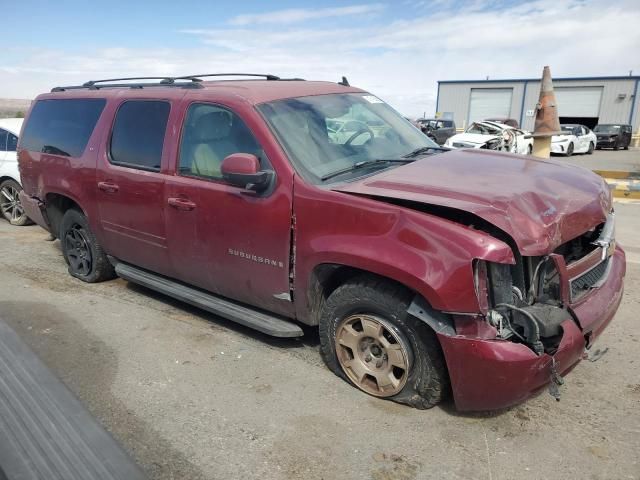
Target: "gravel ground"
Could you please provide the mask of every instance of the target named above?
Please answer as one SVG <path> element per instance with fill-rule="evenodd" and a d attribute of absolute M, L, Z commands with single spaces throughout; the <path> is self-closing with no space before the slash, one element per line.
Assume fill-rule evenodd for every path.
<path fill-rule="evenodd" d="M 319 360 L 317 335 L 313 329 L 301 340 L 276 341 L 120 280 L 94 285 L 83 284 L 67 275 L 58 242 L 45 242 L 47 234 L 37 227 L 16 228 L 0 221 L 0 314 L 65 382 L 154 479 L 350 479 L 395 480 L 428 479 L 640 479 L 640 333 L 638 325 L 640 270 L 640 204 L 618 203 L 618 238 L 627 248 L 629 262 L 624 301 L 616 318 L 596 346 L 610 351 L 596 363 L 583 362 L 567 377 L 560 403 L 545 393 L 509 410 L 485 414 L 458 414 L 449 403 L 425 412 L 366 396 L 333 376 Z"/>

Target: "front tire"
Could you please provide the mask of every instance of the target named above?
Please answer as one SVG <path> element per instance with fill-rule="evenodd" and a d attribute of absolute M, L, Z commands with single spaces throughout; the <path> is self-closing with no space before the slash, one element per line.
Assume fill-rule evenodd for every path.
<path fill-rule="evenodd" d="M 19 194 L 22 190 L 22 187 L 15 181 L 11 179 L 5 179 L 0 185 L 0 212 L 5 219 L 15 226 L 24 226 L 31 223 L 31 222 L 24 210 L 19 198 Z"/>
<path fill-rule="evenodd" d="M 441 401 L 448 391 L 449 381 L 441 348 L 434 332 L 425 324 L 406 313 L 414 294 L 403 287 L 386 280 L 363 276 L 348 282 L 337 288 L 326 301 L 322 309 L 319 328 L 322 357 L 329 368 L 337 375 L 368 394 L 406 404 L 419 409 L 431 408 Z"/>
<path fill-rule="evenodd" d="M 572 141 L 572 144 L 571 142 L 567 148 L 567 150 L 565 156 L 569 157 L 573 154 L 574 150 L 574 145 Z"/>
<path fill-rule="evenodd" d="M 90 228 L 86 217 L 80 211 L 73 209 L 68 209 L 62 218 L 59 236 L 65 261 L 68 265 L 68 270 L 71 275 L 87 283 L 95 283 L 110 279 L 115 277 L 115 272 L 105 253 Z"/>
<path fill-rule="evenodd" d="M 533 146 L 531 145 L 529 145 L 527 149 L 527 155 L 532 155 L 533 150 Z"/>
<path fill-rule="evenodd" d="M 588 150 L 586 153 L 589 155 L 593 154 L 595 147 L 593 142 L 590 142 Z"/>

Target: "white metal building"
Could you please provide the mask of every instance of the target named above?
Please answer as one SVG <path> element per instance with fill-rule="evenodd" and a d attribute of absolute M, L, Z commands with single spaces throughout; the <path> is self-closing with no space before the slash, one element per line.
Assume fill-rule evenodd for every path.
<path fill-rule="evenodd" d="M 458 127 L 464 127 L 473 121 L 496 117 L 516 118 L 523 129 L 532 130 L 534 126 L 534 110 L 539 97 L 540 87 L 540 79 L 509 79 L 505 80 L 439 81 L 436 111 L 438 115 L 452 116 Z M 640 103 L 638 99 L 640 76 L 613 77 L 554 78 L 553 82 L 561 123 L 579 123 L 592 128 L 599 123 L 613 123 L 632 124 L 634 133 L 640 129 Z"/>

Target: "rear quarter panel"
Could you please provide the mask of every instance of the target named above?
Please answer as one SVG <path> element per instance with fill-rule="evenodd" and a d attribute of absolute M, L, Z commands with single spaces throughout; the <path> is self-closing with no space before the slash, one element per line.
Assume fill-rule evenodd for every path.
<path fill-rule="evenodd" d="M 18 145 L 18 162 L 24 191 L 28 195 L 44 201 L 48 194 L 59 194 L 70 198 L 81 207 L 88 219 L 93 231 L 97 232 L 96 185 L 96 164 L 98 148 L 104 129 L 108 129 L 109 121 L 109 98 L 107 103 L 94 129 L 83 153 L 80 157 L 69 157 L 46 153 L 30 151 L 23 149 L 20 141 Z M 39 96 L 33 103 L 24 122 L 23 131 L 28 123 L 31 111 L 36 102 L 41 99 L 60 98 L 49 94 Z M 88 90 L 84 96 L 75 96 L 72 98 L 104 98 Z"/>

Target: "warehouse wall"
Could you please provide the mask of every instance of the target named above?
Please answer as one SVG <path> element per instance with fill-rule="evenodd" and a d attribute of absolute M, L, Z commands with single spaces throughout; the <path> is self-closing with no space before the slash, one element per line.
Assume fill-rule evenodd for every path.
<path fill-rule="evenodd" d="M 637 102 L 637 98 L 632 98 L 634 91 L 636 79 L 628 79 L 626 80 L 608 80 L 554 81 L 554 88 L 561 87 L 587 87 L 592 86 L 603 87 L 599 119 L 599 123 L 628 123 L 633 101 Z M 540 89 L 540 82 L 528 82 L 526 95 L 524 105 L 524 111 L 534 109 L 539 97 Z M 532 130 L 534 126 L 534 118 L 523 116 L 523 129 Z M 626 94 L 625 99 L 619 99 L 618 94 Z M 637 129 L 637 123 L 634 130 Z"/>
<path fill-rule="evenodd" d="M 456 124 L 459 128 L 467 125 L 471 88 L 513 88 L 513 93 L 511 109 L 511 117 L 521 121 L 523 129 L 532 130 L 534 126 L 534 118 L 525 116 L 525 111 L 534 109 L 539 97 L 540 82 L 520 80 L 510 81 L 490 81 L 455 83 L 440 83 L 437 112 L 453 112 Z M 585 87 L 590 86 L 603 87 L 599 119 L 600 123 L 628 123 L 632 107 L 635 102 L 634 118 L 632 123 L 634 132 L 640 130 L 640 85 L 634 97 L 634 92 L 638 78 L 622 78 L 620 79 L 588 80 L 554 80 L 554 87 Z M 626 94 L 624 99 L 618 98 L 619 94 Z"/>
<path fill-rule="evenodd" d="M 496 82 L 460 83 L 441 83 L 439 88 L 437 112 L 453 112 L 455 121 L 458 128 L 466 127 L 468 120 L 469 106 L 471 93 L 471 89 L 480 88 L 512 88 L 513 92 L 510 117 L 519 119 L 523 90 L 523 82 Z"/>

